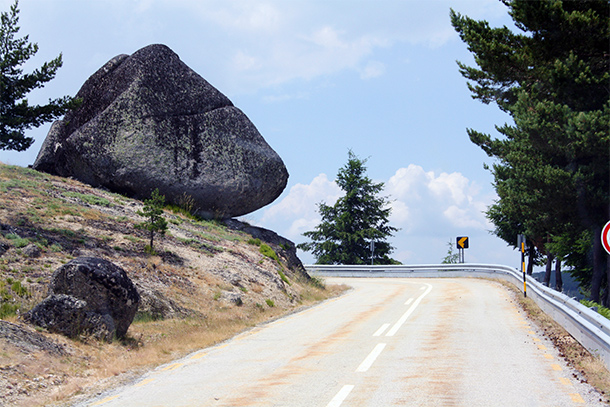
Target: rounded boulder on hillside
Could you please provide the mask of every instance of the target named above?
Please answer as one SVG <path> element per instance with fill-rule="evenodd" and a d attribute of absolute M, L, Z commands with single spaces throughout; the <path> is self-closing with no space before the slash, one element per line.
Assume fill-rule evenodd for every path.
<path fill-rule="evenodd" d="M 267 143 L 247 116 L 232 104 L 230 100 L 180 60 L 177 54 L 165 46 L 156 44 L 145 47 L 131 55 L 119 55 L 108 62 L 87 80 L 75 97 L 82 99 L 81 106 L 53 124 L 33 166 L 37 170 L 80 180 L 96 187 L 102 187 L 140 199 L 148 198 L 156 187 L 169 203 L 179 204 L 186 199 L 192 206 L 192 210 L 204 216 L 226 218 L 240 216 L 254 211 L 274 201 L 286 187 L 288 173 L 282 159 Z"/>

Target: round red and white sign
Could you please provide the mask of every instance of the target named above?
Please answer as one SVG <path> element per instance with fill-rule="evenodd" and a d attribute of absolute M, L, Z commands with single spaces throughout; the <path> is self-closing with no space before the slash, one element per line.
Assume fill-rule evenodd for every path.
<path fill-rule="evenodd" d="M 606 251 L 610 254 L 610 220 L 604 227 L 602 231 L 601 236 L 602 244 Z"/>

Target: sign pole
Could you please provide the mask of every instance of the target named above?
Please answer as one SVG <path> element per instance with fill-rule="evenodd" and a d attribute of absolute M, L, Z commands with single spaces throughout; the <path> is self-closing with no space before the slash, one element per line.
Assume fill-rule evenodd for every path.
<path fill-rule="evenodd" d="M 523 288 L 524 296 L 526 299 L 527 295 L 526 276 L 525 254 L 525 250 L 526 246 L 525 245 L 526 239 L 525 235 L 519 233 L 518 238 L 518 243 L 520 247 L 521 253 L 521 260 L 523 276 Z"/>

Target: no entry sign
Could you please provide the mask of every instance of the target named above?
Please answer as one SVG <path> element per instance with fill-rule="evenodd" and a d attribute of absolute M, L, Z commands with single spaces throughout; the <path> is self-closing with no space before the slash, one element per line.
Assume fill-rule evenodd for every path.
<path fill-rule="evenodd" d="M 602 244 L 606 251 L 610 254 L 610 220 L 604 227 L 602 231 L 601 236 Z"/>

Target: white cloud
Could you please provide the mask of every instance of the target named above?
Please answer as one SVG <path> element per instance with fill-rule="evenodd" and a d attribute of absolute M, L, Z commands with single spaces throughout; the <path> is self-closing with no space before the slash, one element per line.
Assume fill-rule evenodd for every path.
<path fill-rule="evenodd" d="M 263 210 L 261 221 L 262 225 L 282 225 L 282 232 L 290 239 L 303 240 L 301 236 L 305 231 L 313 230 L 320 220 L 318 213 L 318 203 L 322 202 L 332 206 L 342 194 L 342 192 L 335 182 L 328 179 L 327 174 L 320 174 L 311 181 L 309 185 L 297 184 L 291 187 L 287 195 L 276 204 L 270 206 Z"/>
<path fill-rule="evenodd" d="M 369 61 L 366 65 L 361 71 L 360 75 L 361 79 L 369 79 L 379 77 L 385 73 L 385 65 L 378 61 Z"/>
<path fill-rule="evenodd" d="M 461 174 L 455 172 L 450 174 L 442 172 L 438 177 L 432 178 L 428 186 L 431 192 L 435 194 L 438 198 L 445 199 L 449 199 L 456 204 L 462 204 L 469 198 L 469 180 Z"/>
<path fill-rule="evenodd" d="M 487 198 L 479 196 L 480 190 L 477 184 L 458 172 L 449 173 L 443 172 L 437 175 L 432 171 L 426 171 L 420 166 L 411 163 L 407 168 L 399 168 L 386 184 L 386 192 L 396 201 L 391 205 L 398 210 L 397 216 L 392 218 L 399 226 L 410 232 L 418 233 L 432 229 L 450 229 L 458 227 L 485 229 L 488 225 L 482 212 L 491 202 Z"/>

